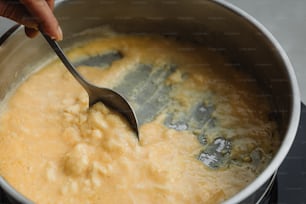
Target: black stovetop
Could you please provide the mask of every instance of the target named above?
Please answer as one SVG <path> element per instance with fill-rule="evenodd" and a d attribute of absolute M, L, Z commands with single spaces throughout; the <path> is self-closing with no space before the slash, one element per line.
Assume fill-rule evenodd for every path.
<path fill-rule="evenodd" d="M 299 124 L 299 128 L 294 142 L 292 147 L 286 158 L 280 167 L 277 174 L 277 178 L 269 194 L 262 203 L 267 204 L 306 204 L 306 106 L 303 104 L 301 104 L 301 119 Z M 0 204 L 12 204 L 16 202 L 10 202 L 0 188 Z"/>
<path fill-rule="evenodd" d="M 297 135 L 289 153 L 281 166 L 280 166 L 277 177 L 278 185 L 278 204 L 306 204 L 306 106 L 302 103 L 301 110 L 301 118 Z"/>

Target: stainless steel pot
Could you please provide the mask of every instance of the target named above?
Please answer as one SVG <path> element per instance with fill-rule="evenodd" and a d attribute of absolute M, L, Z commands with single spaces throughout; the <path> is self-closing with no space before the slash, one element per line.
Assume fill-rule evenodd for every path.
<path fill-rule="evenodd" d="M 186 0 L 178 1 L 151 0 L 137 1 L 116 0 L 108 1 L 90 0 L 92 1 L 58 1 L 55 11 L 63 30 L 65 37 L 61 45 L 66 48 L 73 42 L 78 34 L 87 29 L 108 25 L 117 31 L 142 35 L 149 33 L 159 34 L 192 41 L 209 47 L 211 50 L 227 56 L 230 60 L 229 66 L 245 69 L 255 76 L 264 89 L 272 95 L 277 112 L 279 125 L 282 138 L 282 144 L 277 153 L 267 168 L 249 185 L 237 194 L 225 202 L 225 204 L 236 203 L 258 203 L 271 183 L 271 178 L 286 156 L 294 140 L 298 125 L 300 114 L 300 100 L 297 82 L 292 66 L 287 56 L 279 44 L 274 38 L 264 27 L 248 14 L 230 4 L 223 1 L 206 1 L 200 0 L 190 1 Z M 0 99 L 4 99 L 9 90 L 17 82 L 21 81 L 26 75 L 44 64 L 50 59 L 51 53 L 43 39 L 39 37 L 33 40 L 27 39 L 20 28 L 2 37 L 0 49 Z M 17 192 L 1 177 L 0 184 L 5 191 L 16 200 L 26 204 L 31 202 Z"/>

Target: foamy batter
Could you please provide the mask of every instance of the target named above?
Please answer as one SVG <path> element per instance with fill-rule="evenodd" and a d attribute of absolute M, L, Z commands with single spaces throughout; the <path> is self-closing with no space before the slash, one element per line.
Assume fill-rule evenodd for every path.
<path fill-rule="evenodd" d="M 202 95 L 204 105 L 212 105 L 214 110 L 211 116 L 215 125 L 204 127 L 206 144 L 201 143 L 196 131 L 172 129 L 166 126 L 167 110 L 160 112 L 152 121 L 144 122 L 140 129 L 140 143 L 123 119 L 100 103 L 88 110 L 88 99 L 86 93 L 59 61 L 53 62 L 31 76 L 19 86 L 7 102 L 7 109 L 1 114 L 0 129 L 0 174 L 17 190 L 36 203 L 65 203 L 129 204 L 206 203 L 220 203 L 238 192 L 252 181 L 269 162 L 279 145 L 279 141 L 276 129 L 276 123 L 269 118 L 271 108 L 265 96 L 256 86 L 256 82 L 246 75 L 239 72 L 233 68 L 222 58 L 215 53 L 190 45 L 159 37 L 113 35 L 90 42 L 71 50 L 68 55 L 73 60 L 119 49 L 124 57 L 103 69 L 96 67 L 80 66 L 79 71 L 88 79 L 95 84 L 106 87 L 113 87 L 119 84 L 129 72 L 133 72 L 137 64 L 146 62 L 154 67 L 161 67 L 170 62 L 176 64 L 176 70 L 170 74 L 165 83 L 172 87 L 169 97 L 187 109 Z M 215 169 L 206 164 L 209 154 L 204 154 L 208 143 L 223 143 L 220 137 L 225 138 L 232 151 L 223 154 L 230 159 Z"/>

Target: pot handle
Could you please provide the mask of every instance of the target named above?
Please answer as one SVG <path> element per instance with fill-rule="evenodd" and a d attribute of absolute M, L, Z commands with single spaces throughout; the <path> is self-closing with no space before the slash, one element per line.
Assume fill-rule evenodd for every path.
<path fill-rule="evenodd" d="M 10 28 L 1 36 L 0 37 L 0 47 L 15 31 L 22 25 L 16 24 L 14 25 Z"/>

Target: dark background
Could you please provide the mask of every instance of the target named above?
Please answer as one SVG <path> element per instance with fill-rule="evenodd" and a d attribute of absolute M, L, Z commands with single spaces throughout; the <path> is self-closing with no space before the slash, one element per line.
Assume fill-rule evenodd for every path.
<path fill-rule="evenodd" d="M 306 204 L 306 105 L 302 104 L 300 125 L 294 142 L 289 153 L 281 166 L 280 166 L 277 177 L 278 183 L 278 204 Z"/>

